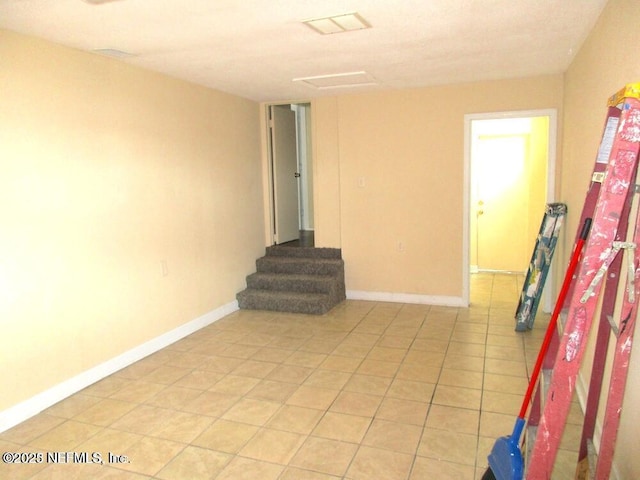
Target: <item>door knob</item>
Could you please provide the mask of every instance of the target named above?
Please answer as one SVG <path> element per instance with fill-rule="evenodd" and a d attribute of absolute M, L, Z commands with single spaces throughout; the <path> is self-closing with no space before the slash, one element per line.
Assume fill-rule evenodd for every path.
<path fill-rule="evenodd" d="M 479 215 L 483 215 L 484 213 L 484 211 L 482 210 L 478 210 L 477 214 Z"/>

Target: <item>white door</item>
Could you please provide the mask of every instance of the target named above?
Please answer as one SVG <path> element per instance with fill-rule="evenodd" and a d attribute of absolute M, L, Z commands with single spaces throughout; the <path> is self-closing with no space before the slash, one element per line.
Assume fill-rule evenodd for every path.
<path fill-rule="evenodd" d="M 476 209 L 477 221 L 477 265 L 480 270 L 515 271 L 525 271 L 529 260 L 528 243 L 529 223 L 528 212 L 529 188 L 526 175 L 526 137 L 519 135 L 511 136 L 492 136 L 479 139 L 472 154 L 475 174 L 477 197 Z"/>
<path fill-rule="evenodd" d="M 274 193 L 275 239 L 275 243 L 280 244 L 299 238 L 299 231 L 298 168 L 296 144 L 296 123 L 295 114 L 291 109 L 290 105 L 276 105 L 271 107 L 271 129 Z"/>

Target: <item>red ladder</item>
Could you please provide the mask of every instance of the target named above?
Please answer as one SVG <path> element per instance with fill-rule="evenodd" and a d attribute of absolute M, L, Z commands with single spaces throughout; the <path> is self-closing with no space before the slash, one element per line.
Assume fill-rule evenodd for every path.
<path fill-rule="evenodd" d="M 611 98 L 602 140 L 592 180 L 583 209 L 581 222 L 588 217 L 593 218 L 592 228 L 584 250 L 580 267 L 575 277 L 568 297 L 566 321 L 562 338 L 558 334 L 547 355 L 544 368 L 552 369 L 548 389 L 543 395 L 538 388 L 528 423 L 527 444 L 528 455 L 525 477 L 530 480 L 550 479 L 566 421 L 592 322 L 599 313 L 599 331 L 606 332 L 598 335 L 596 353 L 585 416 L 577 476 L 581 478 L 588 469 L 587 460 L 590 440 L 593 434 L 605 362 L 609 331 L 613 330 L 617 338 L 617 346 L 614 360 L 601 443 L 595 474 L 596 480 L 604 480 L 609 477 L 625 386 L 637 312 L 637 301 L 640 297 L 640 278 L 636 281 L 640 271 L 640 248 L 634 248 L 632 253 L 626 253 L 629 260 L 627 292 L 622 303 L 620 322 L 612 321 L 623 255 L 619 252 L 640 243 L 640 217 L 634 220 L 633 243 L 625 243 L 631 202 L 634 195 L 640 142 L 640 83 L 628 85 Z M 602 309 L 597 308 L 602 295 Z M 544 394 L 544 407 L 540 404 Z"/>

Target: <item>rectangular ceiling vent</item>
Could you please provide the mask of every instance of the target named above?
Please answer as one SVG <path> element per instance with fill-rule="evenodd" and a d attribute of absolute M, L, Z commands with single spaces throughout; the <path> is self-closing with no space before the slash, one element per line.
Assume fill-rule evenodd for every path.
<path fill-rule="evenodd" d="M 323 89 L 340 88 L 366 86 L 377 85 L 378 83 L 371 75 L 364 71 L 359 71 L 357 72 L 352 72 L 315 76 L 296 78 L 292 80 L 295 82 L 301 82 L 318 89 Z"/>
<path fill-rule="evenodd" d="M 356 12 L 334 16 L 307 20 L 302 22 L 303 23 L 315 31 L 321 34 L 331 34 L 371 28 L 371 25 L 361 16 Z"/>

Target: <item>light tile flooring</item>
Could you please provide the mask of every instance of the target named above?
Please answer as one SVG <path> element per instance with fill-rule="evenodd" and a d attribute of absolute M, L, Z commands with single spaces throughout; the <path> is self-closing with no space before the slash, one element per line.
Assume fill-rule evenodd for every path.
<path fill-rule="evenodd" d="M 105 464 L 73 464 L 0 465 L 0 479 L 123 479 L 312 480 L 351 479 L 355 480 L 480 479 L 486 469 L 486 458 L 496 438 L 511 433 L 548 318 L 539 314 L 534 331 L 516 334 L 514 316 L 523 276 L 478 273 L 472 277 L 472 308 L 454 308 L 347 300 L 323 317 L 241 310 L 93 385 L 0 435 L 0 451 L 26 452 L 98 452 Z M 574 408 L 554 477 L 560 479 L 573 477 L 580 420 L 579 408 Z M 127 457 L 126 463 L 109 462 L 109 452 Z"/>

